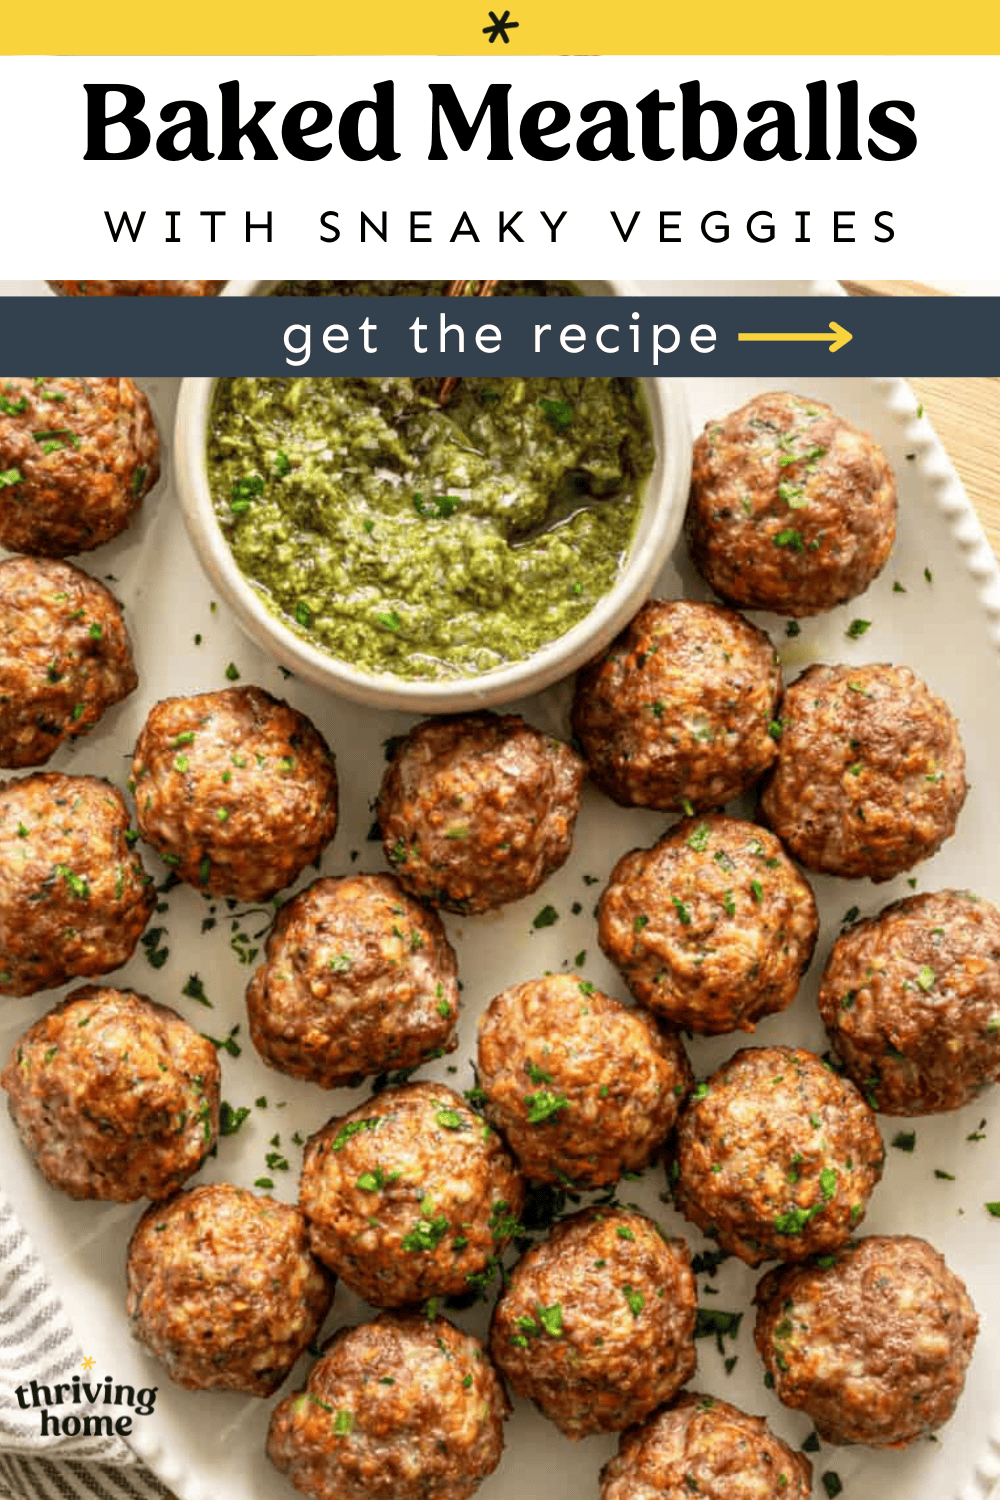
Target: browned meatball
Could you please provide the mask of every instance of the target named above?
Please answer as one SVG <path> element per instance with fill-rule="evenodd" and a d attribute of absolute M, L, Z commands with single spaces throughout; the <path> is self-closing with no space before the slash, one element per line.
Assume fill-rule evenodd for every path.
<path fill-rule="evenodd" d="M 606 652 L 578 673 L 571 725 L 581 742 L 593 780 L 617 803 L 672 810 L 718 807 L 742 793 L 762 775 L 778 754 L 771 730 L 781 689 L 781 668 L 768 635 L 732 610 L 713 604 L 684 601 L 648 601 Z"/>
<path fill-rule="evenodd" d="M 77 990 L 33 1024 L 16 1042 L 0 1079 L 22 1141 L 48 1182 L 75 1198 L 129 1201 L 167 1197 L 200 1167 L 217 1139 L 220 1107 L 220 1069 L 215 1047 L 175 1011 L 133 992 L 88 985 Z"/>
<path fill-rule="evenodd" d="M 374 1306 L 402 1307 L 429 1297 L 464 1293 L 513 1236 L 524 1200 L 523 1184 L 498 1135 L 454 1091 L 441 1084 L 428 1082 L 387 1089 L 341 1118 L 335 1118 L 307 1141 L 298 1201 L 309 1221 L 312 1249 L 350 1288 Z"/>
<path fill-rule="evenodd" d="M 624 1171 L 645 1169 L 669 1133 L 694 1077 L 679 1037 L 660 1030 L 650 1016 L 630 1010 L 576 975 L 554 975 L 512 986 L 495 997 L 479 1023 L 478 1081 L 486 1096 L 485 1115 L 505 1137 L 526 1176 L 536 1181 L 594 1187 L 616 1181 Z"/>
<path fill-rule="evenodd" d="M 909 897 L 889 905 L 877 917 L 857 923 L 834 942 L 821 983 L 818 1007 L 834 1048 L 848 1074 L 877 1110 L 894 1115 L 916 1115 L 958 1109 L 1000 1077 L 1000 910 L 969 892 L 948 890 Z"/>
<path fill-rule="evenodd" d="M 758 1307 L 754 1340 L 774 1382 L 775 1393 L 787 1406 L 806 1411 L 825 1442 L 900 1448 L 936 1430 L 952 1417 L 963 1387 L 980 1322 L 963 1283 L 925 1240 L 909 1236 L 871 1236 L 854 1242 L 814 1263 L 776 1268 L 762 1277 L 754 1299 Z"/>
<path fill-rule="evenodd" d="M 131 379 L 112 377 L 0 377 L 0 544 L 14 551 L 56 558 L 86 551 L 109 541 L 128 527 L 159 474 L 159 439 L 147 398 Z"/>
<path fill-rule="evenodd" d="M 709 422 L 694 445 L 692 482 L 685 526 L 694 564 L 720 597 L 733 604 L 795 616 L 812 615 L 830 609 L 864 591 L 886 563 L 895 538 L 897 495 L 894 474 L 881 447 L 822 402 L 780 392 L 756 396 L 720 422 Z"/>
<path fill-rule="evenodd" d="M 547 1240 L 533 1247 L 518 1262 L 494 1311 L 489 1342 L 493 1358 L 516 1392 L 529 1399 L 570 1438 L 581 1438 L 596 1432 L 619 1431 L 640 1420 L 678 1391 L 695 1369 L 696 1292 L 689 1252 L 683 1240 L 667 1238 L 656 1223 L 636 1211 L 613 1207 L 584 1210 L 559 1223 Z"/>
<path fill-rule="evenodd" d="M 107 708 L 128 696 L 138 684 L 121 606 L 102 584 L 68 563 L 17 556 L 0 563 L 0 766 L 17 768 L 43 764 L 65 740 L 85 733 L 97 723 Z"/>
<path fill-rule="evenodd" d="M 134 793 L 140 833 L 180 878 L 207 893 L 260 902 L 293 882 L 333 837 L 337 824 L 337 783 L 334 756 L 309 718 L 258 687 L 244 687 L 163 700 L 152 708 L 136 745 L 129 788 Z"/>
<path fill-rule="evenodd" d="M 407 896 L 393 877 L 382 874 L 319 879 L 280 910 L 266 947 L 267 961 L 255 972 L 246 994 L 252 1040 L 267 1064 L 326 1088 L 348 1085 L 388 1068 L 409 1068 L 454 1049 L 459 1006 L 456 959 L 437 914 Z"/>
<path fill-rule="evenodd" d="M 172 1381 L 189 1389 L 232 1390 L 265 1397 L 277 1389 L 322 1325 L 333 1296 L 333 1281 L 310 1253 L 305 1220 L 297 1208 L 228 1183 L 199 1185 L 148 1209 L 132 1235 L 127 1258 L 127 1312 L 133 1336 L 163 1362 Z"/>
<path fill-rule="evenodd" d="M 568 745 L 531 727 L 520 716 L 476 713 L 428 720 L 417 725 L 395 749 L 379 790 L 377 810 L 385 852 L 403 886 L 413 895 L 453 912 L 483 912 L 531 894 L 569 856 L 585 773 L 583 761 Z"/>
<path fill-rule="evenodd" d="M 812 1495 L 812 1467 L 803 1454 L 794 1452 L 770 1431 L 764 1419 L 747 1414 L 723 1400 L 693 1392 L 684 1392 L 668 1407 L 621 1435 L 618 1453 L 601 1471 L 600 1500 L 689 1500 L 693 1494 L 707 1500 L 809 1500 Z"/>
<path fill-rule="evenodd" d="M 373 1322 L 339 1330 L 309 1374 L 306 1388 L 282 1400 L 271 1417 L 267 1454 L 297 1489 L 317 1500 L 467 1500 L 499 1463 L 503 1448 L 503 1426 L 508 1410 L 505 1392 L 478 1339 L 462 1332 L 445 1319 L 384 1314 Z"/>
<path fill-rule="evenodd" d="M 966 795 L 965 758 L 957 723 L 947 706 L 907 667 L 872 664 L 857 667 L 812 665 L 787 689 L 782 706 L 782 733 L 777 764 L 765 784 L 760 806 L 763 817 L 807 869 L 828 874 L 885 881 L 929 857 L 952 835 Z"/>
<path fill-rule="evenodd" d="M 634 997 L 675 1026 L 708 1035 L 738 1029 L 753 1031 L 758 1020 L 790 1006 L 810 961 L 819 931 L 815 897 L 774 836 L 755 825 L 717 814 L 679 821 L 653 848 L 633 850 L 617 861 L 598 907 L 598 935 L 601 948 L 619 969 Z"/>
<path fill-rule="evenodd" d="M 129 960 L 155 906 L 155 891 L 130 843 L 128 813 L 122 796 L 110 783 L 93 777 L 44 772 L 0 783 L 0 994 L 23 995 L 60 985 L 74 977 L 89 977 L 114 970 Z"/>
<path fill-rule="evenodd" d="M 884 1148 L 873 1113 L 855 1088 L 809 1051 L 782 1046 L 741 1050 L 693 1092 L 680 1118 L 672 1177 L 676 1208 L 728 1251 L 754 1267 L 771 1258 L 796 1261 L 840 1247 L 862 1219 L 869 1196 L 882 1175 Z"/>
<path fill-rule="evenodd" d="M 149 281 L 49 280 L 48 285 L 60 295 L 73 296 L 190 296 L 201 297 L 217 295 L 226 284 L 225 280 L 153 280 Z"/>

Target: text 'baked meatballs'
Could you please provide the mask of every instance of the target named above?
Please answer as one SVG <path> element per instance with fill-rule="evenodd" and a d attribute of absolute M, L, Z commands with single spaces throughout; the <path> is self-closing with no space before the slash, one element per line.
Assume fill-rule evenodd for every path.
<path fill-rule="evenodd" d="M 151 710 L 136 745 L 129 786 L 135 796 L 137 821 L 141 834 L 180 878 L 209 894 L 232 896 L 245 901 L 264 901 L 289 884 L 320 854 L 335 833 L 337 822 L 337 781 L 333 753 L 308 718 L 262 689 L 250 686 L 161 701 Z"/>
<path fill-rule="evenodd" d="M 753 1266 L 771 1258 L 797 1261 L 841 1246 L 864 1216 L 867 1201 L 882 1172 L 884 1149 L 873 1112 L 855 1088 L 809 1051 L 786 1047 L 744 1048 L 694 1090 L 680 1118 L 672 1176 L 676 1207 L 726 1250 Z"/>
<path fill-rule="evenodd" d="M 65 740 L 87 733 L 108 708 L 128 696 L 138 684 L 121 607 L 104 585 L 68 563 L 17 556 L 0 563 L 0 766 L 19 768 L 43 764 Z"/>
<path fill-rule="evenodd" d="M 652 1018 L 628 1008 L 577 975 L 554 975 L 513 986 L 495 997 L 479 1023 L 478 1082 L 486 1096 L 485 1114 L 508 1142 L 525 1176 L 536 1181 L 594 1187 L 616 1181 L 624 1171 L 639 1171 L 647 1167 L 674 1125 L 680 1106 L 694 1079 L 679 1037 L 659 1030 Z"/>
<path fill-rule="evenodd" d="M 878 663 L 856 666 L 811 666 L 787 689 L 781 708 L 782 733 L 777 764 L 765 783 L 760 806 L 764 818 L 804 866 L 820 873 L 885 881 L 929 857 L 952 835 L 966 795 L 965 758 L 957 724 L 948 706 L 907 668 Z"/>
<path fill-rule="evenodd" d="M 717 593 L 730 603 L 795 616 L 807 616 L 828 610 L 864 591 L 886 563 L 895 538 L 897 495 L 894 474 L 881 447 L 822 402 L 780 392 L 759 395 L 719 422 L 709 422 L 695 443 L 691 489 L 685 525 L 694 565 Z"/>
<path fill-rule="evenodd" d="M 199 1185 L 147 1210 L 131 1238 L 127 1262 L 127 1311 L 133 1335 L 163 1362 L 172 1381 L 189 1389 L 238 1391 L 266 1397 L 278 1388 L 322 1324 L 332 1300 L 333 1281 L 310 1253 L 304 1218 L 296 1208 L 227 1183 Z"/>
<path fill-rule="evenodd" d="M 128 813 L 122 796 L 110 783 L 93 777 L 44 772 L 0 784 L 0 994 L 23 995 L 62 984 L 72 977 L 90 977 L 116 969 L 130 958 L 155 906 L 156 893 L 131 845 Z"/>
<path fill-rule="evenodd" d="M 655 846 L 626 853 L 615 865 L 598 907 L 598 937 L 602 950 L 618 968 L 635 998 L 675 1026 L 706 1035 L 738 1029 L 754 1031 L 756 1021 L 790 1006 L 811 959 L 818 932 L 818 913 L 812 892 L 773 835 L 755 825 L 718 814 L 679 821 Z"/>
<path fill-rule="evenodd" d="M 489 1344 L 495 1362 L 516 1392 L 530 1400 L 570 1438 L 580 1438 L 599 1431 L 617 1431 L 641 1420 L 676 1393 L 694 1371 L 696 1294 L 689 1252 L 683 1240 L 670 1240 L 644 1213 L 615 1207 L 582 1210 L 557 1225 L 547 1240 L 529 1249 L 513 1269 L 507 1288 L 495 1306 Z"/>
<path fill-rule="evenodd" d="M 14 551 L 55 558 L 88 550 L 110 541 L 128 526 L 159 475 L 159 439 L 147 398 L 130 378 L 0 377 L 0 544 Z"/>
<path fill-rule="evenodd" d="M 246 994 L 252 1041 L 267 1063 L 293 1076 L 308 1079 L 326 1088 L 356 1084 L 362 1077 L 389 1069 L 409 1068 L 454 1049 L 459 1006 L 456 959 L 437 914 L 407 896 L 394 878 L 386 875 L 360 875 L 318 880 L 281 908 L 266 947 L 267 961 L 255 972 Z"/>
<path fill-rule="evenodd" d="M 926 1241 L 911 1236 L 870 1236 L 814 1263 L 776 1268 L 763 1277 L 757 1289 L 756 1345 L 773 1380 L 775 1392 L 786 1405 L 806 1411 L 825 1442 L 900 1448 L 934 1431 L 951 1418 L 961 1394 L 978 1329 L 978 1318 L 962 1281 Z"/>
<path fill-rule="evenodd" d="M 174 1010 L 133 992 L 85 985 L 38 1020 L 16 1041 L 0 1080 L 7 1092 L 10 1112 L 25 1147 L 48 1182 L 75 1198 L 129 1201 L 167 1197 L 199 1168 L 217 1140 L 220 1104 L 220 1067 L 214 1046 Z"/>
<path fill-rule="evenodd" d="M 833 945 L 820 986 L 819 1009 L 837 1056 L 874 1108 L 893 1115 L 918 1115 L 960 1108 L 1000 1076 L 1000 912 L 991 904 L 961 890 L 917 895 L 891 904 L 875 917 L 851 926 Z"/>
<path fill-rule="evenodd" d="M 267 1454 L 297 1489 L 316 1500 L 467 1500 L 500 1462 L 508 1400 L 479 1340 L 460 1331 L 446 1319 L 385 1314 L 373 1322 L 339 1330 L 310 1372 L 306 1388 L 281 1402 L 271 1417 Z"/>
<path fill-rule="evenodd" d="M 430 1297 L 461 1294 L 498 1256 L 516 1231 L 524 1196 L 523 1184 L 496 1132 L 450 1088 L 429 1082 L 388 1089 L 341 1118 L 335 1118 L 306 1142 L 299 1201 L 309 1221 L 313 1252 L 354 1291 L 375 1307 L 402 1307 Z"/>
<path fill-rule="evenodd" d="M 571 720 L 595 782 L 618 803 L 676 811 L 717 807 L 742 794 L 768 769 L 778 752 L 771 730 L 781 688 L 781 670 L 768 635 L 732 610 L 717 605 L 686 601 L 648 601 L 605 653 L 578 673 Z"/>
<path fill-rule="evenodd" d="M 812 1468 L 803 1453 L 796 1453 L 772 1433 L 762 1418 L 749 1415 L 724 1401 L 694 1392 L 684 1392 L 668 1407 L 621 1435 L 618 1454 L 603 1467 L 599 1500 L 689 1500 L 692 1495 L 707 1500 L 810 1500 L 812 1493 Z"/>
<path fill-rule="evenodd" d="M 403 886 L 415 897 L 458 913 L 487 911 L 530 894 L 569 857 L 585 772 L 582 760 L 568 745 L 531 727 L 520 716 L 478 713 L 427 720 L 415 727 L 395 749 L 379 790 L 377 812 L 386 856 Z"/>

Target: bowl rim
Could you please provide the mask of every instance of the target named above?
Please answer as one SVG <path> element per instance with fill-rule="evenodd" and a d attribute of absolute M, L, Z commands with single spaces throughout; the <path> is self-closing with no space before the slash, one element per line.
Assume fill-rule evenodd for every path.
<path fill-rule="evenodd" d="M 662 377 L 640 377 L 653 432 L 655 459 L 627 559 L 611 589 L 574 626 L 527 657 L 476 675 L 444 679 L 413 679 L 362 670 L 306 641 L 271 611 L 238 566 L 216 518 L 207 477 L 206 438 L 212 398 L 219 377 L 186 377 L 181 381 L 174 435 L 174 467 L 184 521 L 202 566 L 249 637 L 289 669 L 317 685 L 365 705 L 415 711 L 446 712 L 501 704 L 537 691 L 567 676 L 606 647 L 648 596 L 656 576 L 676 542 L 682 524 L 690 479 L 691 439 L 686 394 L 680 381 Z M 274 281 L 231 282 L 221 295 L 264 295 Z M 623 297 L 640 294 L 634 283 L 607 280 L 608 294 Z"/>

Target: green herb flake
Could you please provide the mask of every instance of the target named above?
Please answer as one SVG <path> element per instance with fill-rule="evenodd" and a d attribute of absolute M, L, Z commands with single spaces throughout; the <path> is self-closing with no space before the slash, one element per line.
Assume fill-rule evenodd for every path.
<path fill-rule="evenodd" d="M 638 1319 L 645 1305 L 645 1300 L 641 1292 L 633 1288 L 629 1283 L 622 1288 L 622 1292 L 634 1318 Z"/>
<path fill-rule="evenodd" d="M 241 1106 L 234 1109 L 228 1102 L 222 1101 L 220 1108 L 220 1135 L 226 1138 L 237 1133 L 250 1113 L 250 1108 L 246 1106 Z"/>
<path fill-rule="evenodd" d="M 550 426 L 557 432 L 564 431 L 569 428 L 573 420 L 573 408 L 571 403 L 564 399 L 554 400 L 542 398 L 538 403 L 542 410 Z"/>
<path fill-rule="evenodd" d="M 205 991 L 203 982 L 196 973 L 190 975 L 181 992 L 185 996 L 194 1000 L 206 1007 L 212 1008 L 212 1003 Z"/>
<path fill-rule="evenodd" d="M 824 1472 L 821 1477 L 823 1486 L 828 1500 L 833 1500 L 842 1493 L 843 1489 L 842 1481 L 836 1471 L 829 1470 Z"/>
<path fill-rule="evenodd" d="M 691 834 L 686 841 L 687 846 L 696 852 L 704 852 L 707 848 L 710 836 L 710 827 L 705 823 L 701 823 Z"/>
<path fill-rule="evenodd" d="M 542 1090 L 535 1093 L 524 1096 L 524 1103 L 528 1108 L 527 1123 L 536 1124 L 545 1122 L 571 1106 L 565 1094 L 558 1094 L 548 1090 Z"/>
<path fill-rule="evenodd" d="M 342 1150 L 353 1136 L 365 1131 L 372 1131 L 378 1128 L 382 1118 L 378 1116 L 369 1116 L 344 1123 L 331 1145 L 331 1150 L 335 1152 Z"/>
<path fill-rule="evenodd" d="M 533 921 L 532 925 L 535 930 L 543 929 L 553 925 L 559 920 L 559 913 L 552 905 L 546 905 L 538 912 Z"/>
<path fill-rule="evenodd" d="M 857 639 L 864 635 L 871 627 L 871 621 L 859 618 L 855 618 L 847 628 L 845 634 L 852 639 Z"/>

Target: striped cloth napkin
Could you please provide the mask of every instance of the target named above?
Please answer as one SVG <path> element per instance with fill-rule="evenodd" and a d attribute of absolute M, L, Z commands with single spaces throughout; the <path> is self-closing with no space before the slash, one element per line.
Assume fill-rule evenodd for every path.
<path fill-rule="evenodd" d="M 82 1352 L 76 1341 L 71 1324 L 5 1194 L 0 1187 L 0 1500 L 163 1500 L 168 1493 L 119 1436 L 40 1438 L 37 1410 L 21 1410 L 15 1388 L 32 1380 L 50 1386 L 81 1373 Z"/>

